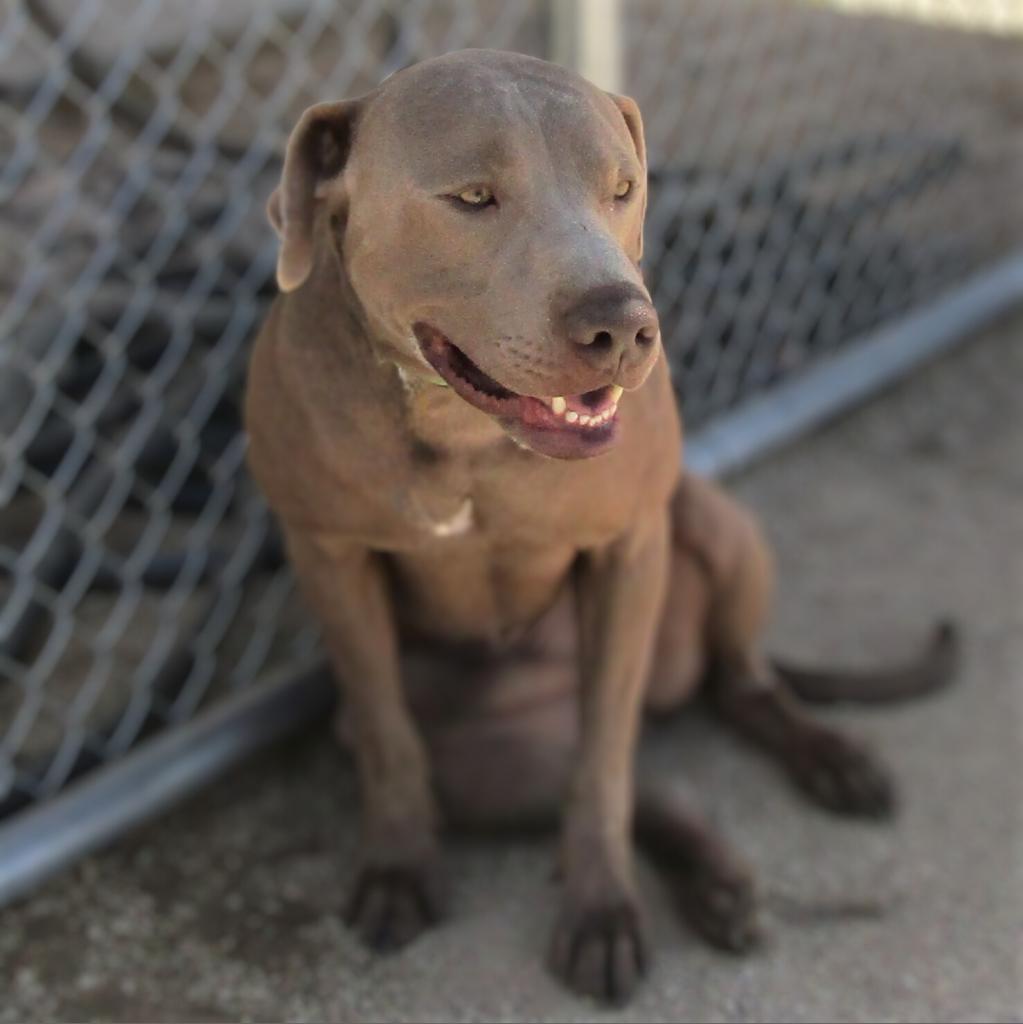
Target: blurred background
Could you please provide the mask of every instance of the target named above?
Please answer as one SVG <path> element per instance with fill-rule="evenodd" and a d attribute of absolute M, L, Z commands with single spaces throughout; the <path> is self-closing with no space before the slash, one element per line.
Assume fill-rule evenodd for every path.
<path fill-rule="evenodd" d="M 644 269 L 658 308 L 687 429 L 691 465 L 708 474 L 732 472 L 909 374 L 913 390 L 845 437 L 845 451 L 904 452 L 906 460 L 951 459 L 931 492 L 907 464 L 874 464 L 870 481 L 908 481 L 907 505 L 848 485 L 869 459 L 845 468 L 824 434 L 735 485 L 764 514 L 784 561 L 807 573 L 799 543 L 860 543 L 880 567 L 872 577 L 848 582 L 853 657 L 896 639 L 867 625 L 867 612 L 899 624 L 902 640 L 928 616 L 896 614 L 936 591 L 926 571 L 901 593 L 885 582 L 894 543 L 905 553 L 943 500 L 993 473 L 995 491 L 1018 510 L 982 530 L 1018 552 L 1020 354 L 1018 322 L 1003 318 L 1023 296 L 1023 3 L 1015 0 L 213 0 L 6 0 L 0 19 L 0 902 L 23 894 L 48 875 L 212 779 L 243 755 L 324 715 L 330 699 L 313 628 L 296 600 L 272 522 L 245 474 L 239 411 L 249 342 L 274 293 L 275 239 L 263 215 L 290 127 L 309 103 L 359 94 L 409 63 L 467 45 L 516 50 L 574 65 L 601 85 L 636 97 L 645 117 L 651 180 Z M 811 579 L 794 603 L 781 606 L 779 635 L 811 650 L 805 613 L 833 611 Z M 953 508 L 945 527 L 931 523 L 942 552 L 976 550 L 975 509 Z M 997 608 L 1023 608 L 1019 559 L 1005 555 L 990 566 L 1003 587 Z M 971 335 L 975 339 L 942 370 L 921 366 Z M 813 524 L 792 508 L 814 506 L 833 517 Z M 245 1012 L 272 1013 L 286 1004 L 255 1000 Z M 976 338 L 1000 317 L 996 342 Z M 836 650 L 825 629 L 822 654 Z"/>

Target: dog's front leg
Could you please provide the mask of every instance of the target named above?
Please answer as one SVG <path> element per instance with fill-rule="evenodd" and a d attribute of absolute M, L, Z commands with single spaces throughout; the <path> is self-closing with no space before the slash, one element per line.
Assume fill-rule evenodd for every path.
<path fill-rule="evenodd" d="M 288 533 L 288 551 L 303 592 L 323 626 L 325 643 L 343 690 L 346 732 L 350 731 L 362 794 L 362 859 L 347 911 L 348 922 L 375 948 L 395 948 L 407 942 L 441 915 L 442 903 L 437 836 L 438 816 L 430 783 L 427 753 L 405 702 L 400 678 L 397 635 L 387 580 L 379 554 L 321 535 Z"/>
<path fill-rule="evenodd" d="M 575 989 L 597 997 L 619 1001 L 626 999 L 645 968 L 646 954 L 643 927 L 632 876 L 630 832 L 633 800 L 633 760 L 642 707 L 642 698 L 666 587 L 669 541 L 667 514 L 651 515 L 615 544 L 582 557 L 577 575 L 581 684 L 581 748 L 564 820 L 561 850 L 565 900 L 555 931 L 552 953 L 553 969 Z"/>

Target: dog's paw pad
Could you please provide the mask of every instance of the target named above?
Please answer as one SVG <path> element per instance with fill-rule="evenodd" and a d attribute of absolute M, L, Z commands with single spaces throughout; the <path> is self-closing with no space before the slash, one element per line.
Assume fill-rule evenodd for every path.
<path fill-rule="evenodd" d="M 593 908 L 565 909 L 556 925 L 550 961 L 552 971 L 573 990 L 605 1002 L 621 1004 L 628 1000 L 646 970 L 648 958 L 647 946 L 639 913 L 631 903 L 623 902 L 619 904 Z"/>
<path fill-rule="evenodd" d="M 803 744 L 790 763 L 790 770 L 795 780 L 805 792 L 819 804 L 836 813 L 875 818 L 889 818 L 896 810 L 896 792 L 890 774 L 878 759 L 864 747 L 831 731 L 819 734 L 812 742 Z"/>
<path fill-rule="evenodd" d="M 358 876 L 344 915 L 347 924 L 356 931 L 367 946 L 379 952 L 396 951 L 409 943 L 428 927 L 438 922 L 445 914 L 444 889 L 438 868 L 433 864 L 422 866 L 365 867 Z"/>

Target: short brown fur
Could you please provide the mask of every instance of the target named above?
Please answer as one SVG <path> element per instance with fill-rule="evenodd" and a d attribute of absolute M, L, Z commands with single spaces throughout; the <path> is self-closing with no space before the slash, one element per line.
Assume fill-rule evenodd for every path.
<path fill-rule="evenodd" d="M 662 784 L 633 781 L 633 753 L 644 709 L 664 713 L 686 702 L 706 678 L 722 715 L 778 756 L 813 797 L 837 810 L 880 815 L 892 806 L 888 779 L 861 747 L 803 717 L 759 652 L 773 582 L 770 556 L 753 519 L 715 486 L 681 472 L 681 427 L 651 304 L 639 270 L 646 191 L 642 121 L 632 100 L 610 96 L 562 68 L 517 55 L 467 50 L 402 71 L 363 99 L 312 107 L 296 127 L 269 214 L 282 239 L 278 277 L 281 289 L 253 353 L 246 409 L 252 470 L 279 518 L 302 590 L 318 619 L 345 698 L 339 727 L 354 751 L 363 795 L 363 851 L 348 919 L 375 946 L 401 945 L 444 911 L 439 839 L 442 821 L 495 825 L 548 821 L 563 803 L 561 861 L 564 896 L 552 946 L 551 965 L 573 987 L 603 998 L 624 999 L 644 970 L 647 954 L 631 861 L 631 829 L 678 884 L 684 910 L 711 942 L 744 949 L 757 935 L 748 873 L 693 809 Z M 622 385 L 614 442 L 594 458 L 545 457 L 518 422 L 486 414 L 440 383 L 415 341 L 422 323 L 449 339 L 488 376 L 519 396 L 575 395 Z M 467 212 L 454 194 L 479 183 L 500 193 L 499 208 Z M 611 194 L 625 177 L 636 190 L 621 204 Z"/>

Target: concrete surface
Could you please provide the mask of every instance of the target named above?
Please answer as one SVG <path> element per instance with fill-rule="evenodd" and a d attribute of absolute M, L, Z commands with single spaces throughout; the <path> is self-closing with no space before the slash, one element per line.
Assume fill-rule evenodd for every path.
<path fill-rule="evenodd" d="M 896 709 L 827 713 L 866 735 L 886 754 L 903 786 L 904 811 L 894 826 L 843 823 L 805 806 L 776 772 L 694 711 L 647 744 L 649 760 L 690 778 L 725 830 L 758 868 L 771 939 L 764 951 L 740 960 L 707 949 L 680 923 L 651 874 L 643 873 L 657 954 L 649 982 L 625 1012 L 604 1012 L 562 991 L 539 966 L 556 906 L 551 840 L 454 841 L 448 854 L 456 894 L 453 920 L 396 957 L 374 960 L 347 933 L 337 918 L 355 842 L 352 773 L 322 731 L 307 735 L 212 786 L 200 797 L 0 914 L 0 1022 L 53 1020 L 494 1021 L 621 1019 L 631 1021 L 1023 1021 L 1023 402 L 1023 319 L 1020 315 L 878 401 L 739 478 L 735 487 L 762 515 L 778 547 L 782 582 L 773 642 L 788 653 L 865 663 L 907 650 L 939 612 L 959 616 L 968 635 L 965 665 L 958 687 L 938 697 Z"/>

